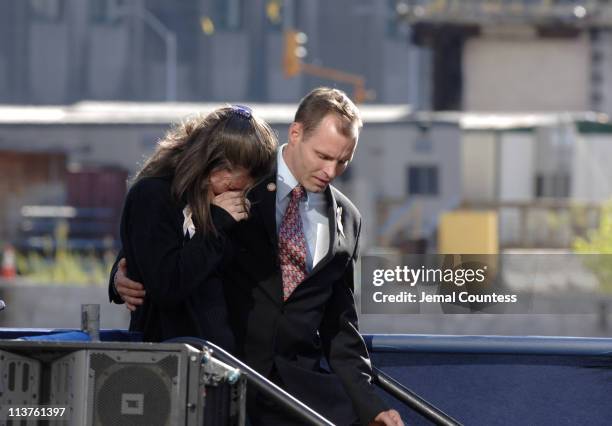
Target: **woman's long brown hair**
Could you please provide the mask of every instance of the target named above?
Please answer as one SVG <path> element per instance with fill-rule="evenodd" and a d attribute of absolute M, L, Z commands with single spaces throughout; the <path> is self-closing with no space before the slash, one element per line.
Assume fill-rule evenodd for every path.
<path fill-rule="evenodd" d="M 277 145 L 276 135 L 266 122 L 250 114 L 239 113 L 234 107 L 224 107 L 216 110 L 203 117 L 198 117 L 187 120 L 170 130 L 158 144 L 155 152 L 147 160 L 136 176 L 135 181 L 145 177 L 172 176 L 172 193 L 177 201 L 189 204 L 197 232 L 216 232 L 210 216 L 211 191 L 209 179 L 212 171 L 240 167 L 246 169 L 250 176 L 256 181 L 270 173 L 274 162 Z"/>

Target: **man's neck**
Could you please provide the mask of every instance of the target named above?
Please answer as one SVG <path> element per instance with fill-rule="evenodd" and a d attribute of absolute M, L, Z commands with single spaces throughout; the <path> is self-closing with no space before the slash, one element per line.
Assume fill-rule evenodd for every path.
<path fill-rule="evenodd" d="M 286 145 L 282 151 L 281 155 L 282 155 L 284 161 L 288 169 L 295 178 L 296 175 L 293 166 L 292 161 L 292 157 L 290 153 L 288 151 L 291 149 L 289 145 Z"/>

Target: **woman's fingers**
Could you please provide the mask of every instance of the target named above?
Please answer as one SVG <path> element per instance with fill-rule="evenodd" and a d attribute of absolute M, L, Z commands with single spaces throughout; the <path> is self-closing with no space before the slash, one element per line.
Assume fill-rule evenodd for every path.
<path fill-rule="evenodd" d="M 128 296 L 124 296 L 123 298 L 126 303 L 134 306 L 138 306 L 142 305 L 144 299 L 135 297 Z"/>
<path fill-rule="evenodd" d="M 243 199 L 244 195 L 242 191 L 227 191 L 220 194 L 215 197 L 215 200 L 221 202 L 229 200 L 234 200 L 234 199 L 238 200 Z"/>
<path fill-rule="evenodd" d="M 117 287 L 117 291 L 121 296 L 126 297 L 132 297 L 143 298 L 146 294 L 144 290 L 125 287 L 118 285 Z"/>
<path fill-rule="evenodd" d="M 241 191 L 227 191 L 215 197 L 212 203 L 224 209 L 237 221 L 246 219 L 248 216 L 250 206 L 250 202 L 244 198 L 244 193 Z"/>
<path fill-rule="evenodd" d="M 248 213 L 246 212 L 240 212 L 242 213 L 237 213 L 237 215 L 236 220 L 239 221 L 244 220 L 248 218 Z"/>
<path fill-rule="evenodd" d="M 134 311 L 137 307 L 143 303 L 143 300 L 146 293 L 142 284 L 132 280 L 127 277 L 127 264 L 125 258 L 119 260 L 117 271 L 114 278 L 114 285 L 117 292 L 121 298 L 126 304 L 126 306 L 130 311 Z"/>

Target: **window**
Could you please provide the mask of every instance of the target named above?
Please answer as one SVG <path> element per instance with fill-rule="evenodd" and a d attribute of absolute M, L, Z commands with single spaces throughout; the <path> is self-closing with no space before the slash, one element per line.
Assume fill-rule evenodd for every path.
<path fill-rule="evenodd" d="M 216 27 L 221 30 L 230 31 L 237 31 L 242 29 L 243 23 L 244 0 L 215 0 L 215 17 L 214 22 Z"/>
<path fill-rule="evenodd" d="M 408 188 L 408 195 L 423 195 L 434 196 L 439 194 L 439 174 L 437 166 L 409 166 L 407 170 Z"/>
<path fill-rule="evenodd" d="M 566 198 L 570 196 L 570 177 L 567 173 L 545 174 L 541 173 L 536 175 L 535 186 L 535 196 L 538 198 Z"/>
<path fill-rule="evenodd" d="M 428 126 L 420 125 L 419 130 L 414 141 L 414 151 L 421 153 L 428 153 L 432 152 L 433 148 L 433 142 L 430 135 L 430 131 Z"/>

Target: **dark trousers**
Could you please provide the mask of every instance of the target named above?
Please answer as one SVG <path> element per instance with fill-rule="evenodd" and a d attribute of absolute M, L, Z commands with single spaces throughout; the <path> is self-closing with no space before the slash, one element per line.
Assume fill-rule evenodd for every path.
<path fill-rule="evenodd" d="M 309 423 L 302 421 L 280 404 L 253 388 L 249 387 L 247 394 L 247 413 L 249 422 L 251 426 L 289 426 L 308 425 Z M 274 368 L 270 375 L 269 379 L 282 388 L 284 388 L 283 384 L 275 368 Z"/>
<path fill-rule="evenodd" d="M 248 425 L 253 426 L 307 426 L 312 423 L 302 420 L 284 406 L 252 388 L 250 386 L 247 393 L 247 409 Z M 274 368 L 270 375 L 269 379 L 285 390 L 285 387 L 275 368 Z M 346 423 L 338 424 L 338 426 L 357 426 L 360 424 L 356 418 L 347 421 Z M 323 412 L 319 414 L 325 415 Z"/>

